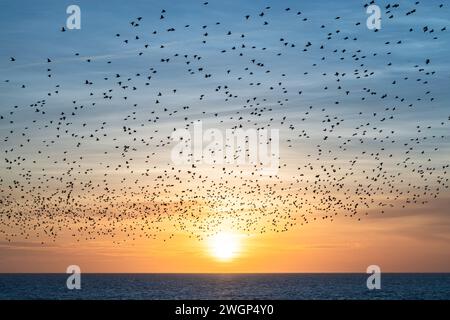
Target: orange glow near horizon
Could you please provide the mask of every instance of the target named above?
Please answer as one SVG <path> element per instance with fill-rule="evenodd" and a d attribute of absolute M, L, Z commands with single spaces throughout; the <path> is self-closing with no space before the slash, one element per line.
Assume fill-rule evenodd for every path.
<path fill-rule="evenodd" d="M 35 241 L 0 244 L 6 254 L 1 257 L 1 272 L 64 272 L 67 265 L 78 264 L 83 272 L 175 273 L 268 273 L 291 272 L 365 272 L 368 265 L 378 264 L 384 272 L 447 272 L 450 259 L 448 251 L 448 236 L 438 220 L 431 215 L 415 215 L 409 211 L 403 216 L 399 214 L 388 219 L 368 218 L 356 223 L 350 219 L 340 218 L 332 222 L 311 223 L 301 227 L 296 227 L 286 232 L 272 232 L 264 234 L 242 234 L 231 229 L 225 229 L 214 236 L 200 240 L 185 232 L 181 232 L 166 234 L 166 239 L 147 239 L 143 237 L 114 244 L 108 239 L 97 241 L 82 240 L 75 242 L 68 237 L 58 242 L 41 244 Z"/>

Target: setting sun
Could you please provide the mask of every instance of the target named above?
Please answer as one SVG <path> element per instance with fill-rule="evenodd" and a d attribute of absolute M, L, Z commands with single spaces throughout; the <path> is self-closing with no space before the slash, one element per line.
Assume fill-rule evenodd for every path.
<path fill-rule="evenodd" d="M 237 235 L 230 233 L 225 232 L 221 232 L 209 238 L 209 242 L 210 250 L 212 255 L 219 260 L 224 261 L 229 261 L 235 258 L 241 246 L 240 240 Z"/>

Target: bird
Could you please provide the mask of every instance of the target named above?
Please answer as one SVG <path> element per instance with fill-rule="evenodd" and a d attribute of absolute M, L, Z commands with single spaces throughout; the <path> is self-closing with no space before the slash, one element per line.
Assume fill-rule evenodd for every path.
<path fill-rule="evenodd" d="M 370 46 L 365 44 L 366 26 L 353 15 L 331 10 L 319 16 L 297 3 L 290 7 L 253 4 L 251 9 L 238 2 L 218 16 L 212 4 L 201 2 L 189 8 L 185 17 L 178 17 L 169 6 L 138 17 L 121 14 L 111 30 L 104 29 L 101 36 L 95 38 L 95 51 L 76 42 L 46 50 L 40 48 L 28 62 L 13 45 L 4 61 L 2 86 L 9 97 L 0 109 L 2 174 L 0 178 L 0 234 L 7 242 L 37 239 L 41 245 L 69 236 L 75 242 L 105 239 L 119 246 L 142 238 L 170 240 L 180 232 L 201 240 L 218 233 L 227 225 L 244 234 L 295 232 L 303 226 L 344 218 L 356 223 L 370 216 L 387 216 L 397 208 L 417 208 L 448 195 L 448 148 L 444 148 L 450 123 L 450 115 L 432 117 L 432 110 L 446 103 L 445 94 L 434 91 L 436 83 L 447 84 L 448 80 L 435 65 L 440 53 L 429 49 L 436 39 L 445 40 L 445 19 L 429 19 L 428 10 L 421 10 L 417 3 L 406 10 L 396 3 L 385 4 L 383 11 L 400 29 L 370 35 Z M 198 153 L 191 141 L 199 121 L 203 121 L 208 142 Z M 264 140 L 260 146 L 276 170 L 270 172 L 251 142 L 252 138 Z M 405 50 L 419 38 L 425 47 L 406 59 Z M 191 138 L 173 141 L 177 132 L 189 133 Z M 19 57 L 19 65 L 9 65 L 8 55 Z M 187 163 L 175 164 L 170 156 L 189 159 Z M 233 134 L 248 132 L 241 145 Z M 276 139 L 274 132 L 278 132 L 279 153 L 274 152 Z M 444 15 L 446 7 L 434 5 L 434 9 Z M 57 36 L 71 42 L 68 32 Z M 242 18 L 227 19 L 226 14 Z M 417 23 L 426 20 L 427 26 Z"/>

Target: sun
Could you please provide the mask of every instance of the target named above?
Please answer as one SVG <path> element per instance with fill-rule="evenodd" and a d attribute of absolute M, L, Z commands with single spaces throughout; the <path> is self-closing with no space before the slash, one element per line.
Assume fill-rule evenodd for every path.
<path fill-rule="evenodd" d="M 209 238 L 209 243 L 211 254 L 217 259 L 221 261 L 230 261 L 236 257 L 239 251 L 241 245 L 239 237 L 235 234 L 226 232 L 221 232 Z"/>

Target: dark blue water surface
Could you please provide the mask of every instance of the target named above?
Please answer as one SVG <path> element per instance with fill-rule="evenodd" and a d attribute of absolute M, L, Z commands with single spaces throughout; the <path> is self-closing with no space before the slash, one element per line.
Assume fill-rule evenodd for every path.
<path fill-rule="evenodd" d="M 445 274 L 381 274 L 381 290 L 368 290 L 366 284 L 368 274 L 81 274 L 81 290 L 69 290 L 66 286 L 67 274 L 0 274 L 0 299 L 450 299 L 450 273 Z"/>

